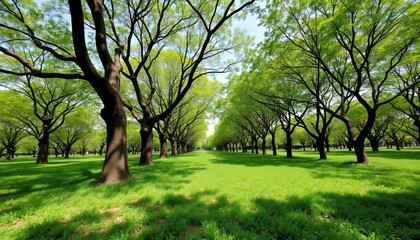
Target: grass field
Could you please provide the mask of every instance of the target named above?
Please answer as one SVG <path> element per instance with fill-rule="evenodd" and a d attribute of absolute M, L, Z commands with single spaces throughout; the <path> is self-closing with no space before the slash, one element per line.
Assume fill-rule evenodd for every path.
<path fill-rule="evenodd" d="M 354 164 L 355 158 L 353 154 L 345 151 L 334 151 L 328 154 L 329 160 L 317 160 L 318 155 L 312 151 L 295 151 L 293 159 L 286 159 L 283 155 L 277 157 L 236 153 L 200 151 L 164 160 L 155 160 L 155 166 L 136 167 L 138 156 L 130 156 L 130 170 L 133 178 L 122 184 L 93 186 L 102 166 L 102 159 L 97 157 L 74 157 L 69 159 L 51 158 L 48 165 L 36 165 L 34 159 L 17 158 L 11 161 L 0 159 L 0 239 L 420 239 L 420 149 L 404 149 L 400 152 L 381 149 L 380 153 L 368 153 L 372 165 L 367 166 Z"/>

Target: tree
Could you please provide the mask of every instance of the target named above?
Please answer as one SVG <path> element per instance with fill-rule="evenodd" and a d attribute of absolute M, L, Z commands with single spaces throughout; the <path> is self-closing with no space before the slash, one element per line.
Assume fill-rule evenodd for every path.
<path fill-rule="evenodd" d="M 92 120 L 90 118 L 90 114 L 91 110 L 88 106 L 83 106 L 83 108 L 79 109 L 73 113 L 69 114 L 65 122 L 62 127 L 55 132 L 52 138 L 58 148 L 62 148 L 65 158 L 69 158 L 70 151 L 71 151 L 74 144 L 85 137 L 92 131 L 91 127 L 94 125 Z"/>
<path fill-rule="evenodd" d="M 156 18 L 151 17 L 150 21 L 158 24 L 149 26 L 141 23 L 139 31 L 132 31 L 133 36 L 140 38 L 138 55 L 143 59 L 134 64 L 127 59 L 123 58 L 127 68 L 123 73 L 132 83 L 137 104 L 141 110 L 140 116 L 132 105 L 125 104 L 134 117 L 141 125 L 140 133 L 142 140 L 142 146 L 139 165 L 153 165 L 152 156 L 152 130 L 156 123 L 166 118 L 182 100 L 194 82 L 202 76 L 226 71 L 226 66 L 218 67 L 211 63 L 212 59 L 231 49 L 233 39 L 228 39 L 229 33 L 222 26 L 237 13 L 254 2 L 254 0 L 244 2 L 236 7 L 234 1 L 226 2 L 200 0 L 199 2 L 185 1 L 185 4 L 177 5 L 175 1 L 166 1 L 156 3 L 159 13 Z M 165 108 L 159 110 L 153 107 L 152 103 L 156 93 L 162 90 L 159 77 L 154 73 L 158 72 L 155 66 L 165 61 L 156 61 L 165 56 L 162 51 L 168 46 L 174 48 L 178 57 L 176 72 L 171 77 L 170 81 L 175 94 L 167 98 L 168 102 Z M 140 91 L 139 78 L 149 91 Z M 166 21 L 173 24 L 166 26 L 160 23 Z M 179 13 L 183 14 L 178 17 Z"/>
<path fill-rule="evenodd" d="M 0 120 L 0 140 L 1 152 L 6 151 L 6 160 L 13 158 L 16 151 L 19 143 L 25 136 L 23 128 L 19 122 L 13 116 L 11 108 L 18 106 L 19 102 L 12 98 L 14 94 L 12 91 L 0 91 L 0 105 L 2 106 L 0 114 L 2 117 Z"/>
<path fill-rule="evenodd" d="M 386 135 L 390 138 L 392 143 L 396 146 L 396 150 L 400 150 L 402 146 L 404 138 L 406 137 L 406 132 L 402 129 L 406 126 L 407 122 L 407 119 L 397 114 L 392 116 L 391 117 L 391 121 L 389 122 L 389 126 L 387 130 Z"/>
<path fill-rule="evenodd" d="M 407 132 L 420 143 L 420 84 L 415 85 L 411 88 L 408 87 L 417 83 L 420 81 L 420 59 L 418 59 L 419 53 L 418 55 L 419 48 L 417 44 L 416 51 L 403 64 L 394 70 L 394 74 L 398 81 L 398 87 L 399 91 L 402 91 L 402 97 L 405 101 L 406 105 L 399 99 L 391 103 L 393 107 L 400 111 L 411 118 L 413 122 L 411 126 L 407 124 Z"/>
<path fill-rule="evenodd" d="M 134 121 L 128 121 L 127 129 L 128 143 L 129 151 L 131 154 L 135 154 L 140 152 L 141 146 L 141 140 L 138 133 L 138 123 Z"/>
<path fill-rule="evenodd" d="M 168 114 L 182 99 L 196 78 L 200 76 L 200 66 L 203 61 L 207 61 L 218 52 L 216 33 L 226 21 L 255 1 L 251 0 L 237 5 L 233 0 L 226 3 L 201 1 L 197 3 L 170 1 L 133 1 L 121 2 L 117 1 L 87 0 L 87 7 L 80 0 L 69 1 L 67 7 L 60 1 L 48 3 L 39 8 L 34 2 L 28 1 L 24 5 L 15 0 L 0 2 L 1 19 L 0 32 L 3 40 L 0 46 L 0 51 L 8 63 L 0 68 L 0 72 L 8 74 L 48 78 L 81 79 L 88 82 L 102 101 L 103 107 L 101 115 L 106 124 L 107 134 L 106 154 L 101 175 L 98 182 L 113 183 L 125 180 L 129 175 L 127 156 L 126 116 L 124 110 L 124 103 L 120 93 L 120 73 L 124 62 L 124 76 L 131 80 L 138 102 L 146 115 L 142 129 L 144 138 L 150 138 L 153 121 L 161 119 L 147 120 L 147 102 L 149 97 L 144 96 L 137 79 L 141 71 L 148 72 L 149 64 L 154 62 L 158 56 L 150 53 L 155 49 L 160 49 L 174 40 L 173 36 L 186 34 L 186 50 L 193 50 L 188 58 L 195 60 L 185 62 L 182 90 L 171 106 L 162 115 Z M 35 58 L 28 58 L 17 49 L 29 49 L 40 54 Z M 151 162 L 151 150 L 148 146 L 143 153 L 143 162 Z M 86 33 L 95 35 L 94 49 L 90 48 Z M 193 36 L 204 36 L 193 43 L 191 42 Z M 71 29 L 67 28 L 68 24 L 67 18 L 71 20 Z M 46 62 L 37 59 L 52 59 Z M 43 62 L 50 64 L 44 67 Z"/>
<path fill-rule="evenodd" d="M 50 135 L 62 126 L 67 115 L 76 109 L 81 102 L 85 100 L 88 96 L 80 89 L 84 89 L 78 83 L 66 81 L 60 81 L 56 79 L 40 79 L 30 76 L 17 77 L 11 81 L 4 82 L 3 85 L 12 89 L 26 97 L 31 101 L 32 109 L 32 114 L 26 111 L 19 110 L 15 110 L 13 114 L 24 126 L 25 131 L 30 135 L 34 137 L 38 140 L 38 157 L 36 163 L 41 164 L 48 163 L 48 159 Z"/>
<path fill-rule="evenodd" d="M 324 109 L 345 123 L 355 152 L 358 163 L 368 163 L 368 159 L 364 149 L 364 142 L 373 126 L 376 118 L 377 110 L 397 97 L 413 85 L 408 86 L 400 91 L 393 91 L 394 80 L 391 75 L 392 71 L 397 68 L 418 41 L 420 33 L 418 29 L 412 27 L 419 23 L 418 9 L 415 1 L 320 1 L 312 2 L 299 1 L 295 2 L 275 2 L 260 10 L 267 15 L 263 18 L 265 24 L 272 32 L 270 42 L 278 41 L 282 42 L 289 41 L 301 55 L 307 57 L 307 62 L 312 62 L 312 67 L 319 67 L 331 79 L 331 83 L 342 97 L 350 95 L 362 104 L 368 116 L 363 128 L 356 137 L 352 123 L 346 116 L 344 111 L 336 112 L 326 107 Z M 389 92 L 395 92 L 390 98 Z"/>
<path fill-rule="evenodd" d="M 17 149 L 18 144 L 25 136 L 23 131 L 22 128 L 17 126 L 10 122 L 4 121 L 0 121 L 0 142 L 6 150 L 6 160 L 9 160 L 14 157 L 14 155 Z"/>

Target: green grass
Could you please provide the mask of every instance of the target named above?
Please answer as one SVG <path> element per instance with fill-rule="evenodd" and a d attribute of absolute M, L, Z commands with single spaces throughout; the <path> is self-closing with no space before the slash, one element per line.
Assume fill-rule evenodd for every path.
<path fill-rule="evenodd" d="M 420 237 L 420 149 L 404 149 L 400 152 L 381 149 L 380 153 L 368 153 L 372 164 L 368 166 L 353 164 L 355 156 L 347 151 L 334 151 L 328 154 L 329 160 L 317 160 L 318 155 L 312 151 L 295 151 L 292 160 L 281 156 L 276 157 L 238 153 L 214 152 L 196 152 L 164 160 L 155 160 L 155 166 L 136 167 L 138 156 L 130 157 L 130 170 L 133 178 L 122 184 L 94 186 L 95 179 L 99 176 L 102 165 L 102 158 L 95 157 L 60 159 L 51 158 L 48 165 L 35 165 L 34 159 L 18 158 L 11 161 L 0 160 L 0 239 L 246 239 L 414 239 Z"/>

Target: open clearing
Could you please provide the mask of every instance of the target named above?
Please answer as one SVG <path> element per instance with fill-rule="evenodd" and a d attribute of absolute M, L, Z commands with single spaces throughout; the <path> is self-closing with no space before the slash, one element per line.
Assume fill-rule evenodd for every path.
<path fill-rule="evenodd" d="M 377 153 L 367 152 L 372 164 L 368 166 L 353 164 L 355 157 L 353 152 L 335 150 L 328 154 L 329 160 L 317 160 L 318 154 L 313 151 L 295 151 L 292 160 L 282 156 L 257 155 L 207 151 L 199 151 L 163 160 L 155 160 L 155 166 L 137 167 L 138 156 L 130 156 L 130 170 L 133 177 L 123 184 L 94 186 L 95 179 L 99 176 L 102 165 L 102 158 L 94 157 L 51 158 L 49 164 L 36 166 L 34 159 L 20 157 L 8 162 L 0 158 L 0 239 L 199 239 L 412 239 L 420 237 L 420 148 L 399 151 L 382 149 Z"/>

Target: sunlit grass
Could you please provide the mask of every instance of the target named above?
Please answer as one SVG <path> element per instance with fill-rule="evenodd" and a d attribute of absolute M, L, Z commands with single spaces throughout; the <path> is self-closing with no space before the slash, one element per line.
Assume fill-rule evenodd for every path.
<path fill-rule="evenodd" d="M 334 151 L 328 154 L 328 160 L 319 160 L 315 151 L 294 151 L 294 158 L 286 159 L 282 151 L 277 157 L 237 153 L 215 152 L 196 152 L 164 160 L 155 160 L 155 166 L 137 167 L 138 156 L 130 157 L 131 179 L 123 184 L 94 186 L 95 179 L 99 176 L 103 159 L 96 157 L 76 157 L 68 159 L 51 158 L 48 165 L 35 165 L 34 159 L 17 158 L 9 162 L 0 158 L 0 239 L 159 239 L 386 239 L 412 239 L 419 236 L 420 214 L 420 149 L 404 149 L 400 151 L 382 149 L 376 153 L 368 153 L 371 162 L 369 166 L 355 164 L 354 152 Z"/>

